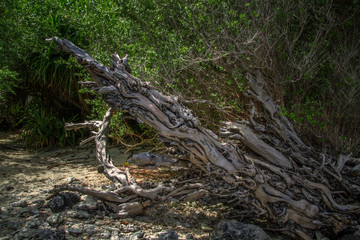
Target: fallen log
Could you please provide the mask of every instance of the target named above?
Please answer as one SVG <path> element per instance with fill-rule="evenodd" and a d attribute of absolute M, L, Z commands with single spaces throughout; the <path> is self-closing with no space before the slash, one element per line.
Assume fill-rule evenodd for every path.
<path fill-rule="evenodd" d="M 182 102 L 179 97 L 165 94 L 160 92 L 148 82 L 143 81 L 130 74 L 127 57 L 121 59 L 117 53 L 111 56 L 112 67 L 107 67 L 97 61 L 84 51 L 69 41 L 55 37 L 47 40 L 56 42 L 61 50 L 73 55 L 91 76 L 94 82 L 85 85 L 101 94 L 110 107 L 102 121 L 96 121 L 66 125 L 67 130 L 85 127 L 97 129 L 90 140 L 95 140 L 98 160 L 103 167 L 105 175 L 116 184 L 117 190 L 109 194 L 98 192 L 87 192 L 91 195 L 108 201 L 114 199 L 112 204 L 116 217 L 122 217 L 140 212 L 145 205 L 137 198 L 117 197 L 113 195 L 127 193 L 154 201 L 164 201 L 170 196 L 188 201 L 206 197 L 226 198 L 233 206 L 237 206 L 254 218 L 264 217 L 268 222 L 280 227 L 292 237 L 313 238 L 315 229 L 324 229 L 335 234 L 358 222 L 356 218 L 360 208 L 357 202 L 360 191 L 359 185 L 347 175 L 343 174 L 347 167 L 342 154 L 339 160 L 318 152 L 303 142 L 290 122 L 284 117 L 264 88 L 264 79 L 260 72 L 247 75 L 249 89 L 247 96 L 253 101 L 262 106 L 261 110 L 265 124 L 258 124 L 254 118 L 255 104 L 250 119 L 236 122 L 224 122 L 220 130 L 220 137 L 201 125 L 198 119 Z M 173 185 L 160 185 L 151 189 L 142 189 L 132 177 L 128 169 L 122 170 L 115 167 L 107 151 L 106 142 L 112 111 L 127 111 L 137 120 L 155 129 L 163 140 L 178 148 L 183 154 L 188 156 L 188 161 L 204 173 L 202 178 L 207 179 L 200 184 L 185 184 L 180 189 Z M 84 189 L 61 187 L 54 191 L 71 190 L 87 193 Z M 123 206 L 124 202 L 131 203 Z"/>

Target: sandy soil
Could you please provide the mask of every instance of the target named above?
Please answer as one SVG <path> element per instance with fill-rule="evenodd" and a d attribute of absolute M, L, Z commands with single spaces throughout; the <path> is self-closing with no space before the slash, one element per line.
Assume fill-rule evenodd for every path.
<path fill-rule="evenodd" d="M 13 132 L 0 132 L 0 193 L 0 207 L 12 202 L 20 200 L 25 198 L 30 201 L 38 199 L 55 185 L 59 184 L 66 183 L 67 179 L 72 177 L 77 179 L 86 185 L 91 186 L 99 186 L 111 183 L 105 176 L 97 172 L 97 168 L 98 164 L 95 158 L 95 147 L 92 143 L 83 147 L 45 148 L 34 150 L 25 149 L 23 144 L 17 133 Z M 114 161 L 115 165 L 120 165 L 125 162 L 129 155 L 124 155 L 125 150 L 118 146 L 113 146 L 110 151 Z"/>
<path fill-rule="evenodd" d="M 83 147 L 47 148 L 33 150 L 25 149 L 24 144 L 16 132 L 3 132 L 0 135 L 0 208 L 8 206 L 12 203 L 22 200 L 29 202 L 33 202 L 37 200 L 44 200 L 51 194 L 47 193 L 56 185 L 68 183 L 70 178 L 75 178 L 82 182 L 82 185 L 92 189 L 98 189 L 102 186 L 112 184 L 104 175 L 97 172 L 97 168 L 98 164 L 95 157 L 95 147 L 93 143 Z M 224 213 L 229 211 L 228 209 L 215 203 L 213 205 L 203 206 L 197 202 L 189 203 L 178 203 L 160 203 L 148 208 L 144 211 L 144 215 L 139 217 L 154 228 L 165 229 L 175 229 L 183 238 L 187 234 L 191 233 L 196 239 L 207 239 L 215 224 L 222 219 Z M 154 182 L 162 179 L 175 178 L 181 175 L 182 171 L 156 170 L 142 169 L 130 166 L 130 171 L 138 183 L 150 178 Z M 112 146 L 109 150 L 115 165 L 121 167 L 130 154 L 124 154 L 126 149 L 119 146 Z M 136 152 L 145 150 L 138 149 Z"/>

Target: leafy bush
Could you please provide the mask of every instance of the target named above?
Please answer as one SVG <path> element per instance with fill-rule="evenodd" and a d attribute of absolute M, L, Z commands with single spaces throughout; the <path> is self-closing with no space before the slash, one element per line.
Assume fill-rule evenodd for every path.
<path fill-rule="evenodd" d="M 0 101 L 3 102 L 6 100 L 6 95 L 10 93 L 13 94 L 15 94 L 15 92 L 14 88 L 18 86 L 18 81 L 19 81 L 18 77 L 18 73 L 14 71 L 10 71 L 7 67 L 3 67 L 5 68 L 0 69 Z"/>
<path fill-rule="evenodd" d="M 0 69 L 0 124 L 9 123 L 15 124 L 17 116 L 19 116 L 20 106 L 16 101 L 12 101 L 17 96 L 15 96 L 19 81 L 18 77 L 18 73 L 14 71 L 10 71 L 7 67 L 3 67 L 5 68 Z"/>
<path fill-rule="evenodd" d="M 111 132 L 109 136 L 113 140 L 118 143 L 122 143 L 127 145 L 127 142 L 131 142 L 132 144 L 141 143 L 146 139 L 152 139 L 155 141 L 147 143 L 153 143 L 157 142 L 154 139 L 156 135 L 154 130 L 141 123 L 139 123 L 133 119 L 125 112 L 118 111 L 114 113 L 110 122 L 110 126 Z M 92 110 L 92 114 L 88 117 L 91 119 L 95 119 L 102 120 L 103 117 L 108 108 L 108 106 L 99 95 L 94 95 L 91 99 L 87 99 L 87 103 L 91 106 Z"/>
<path fill-rule="evenodd" d="M 12 88 L 20 101 L 8 103 L 15 106 L 8 109 L 25 109 L 25 100 L 31 97 L 40 98 L 49 104 L 45 109 L 56 108 L 52 116 L 62 119 L 62 115 L 78 114 L 85 119 L 91 112 L 85 101 L 89 94 L 80 95 L 77 83 L 87 78 L 84 71 L 67 55 L 54 51 L 55 43 L 46 43 L 44 39 L 53 36 L 69 39 L 103 63 L 109 64 L 109 54 L 116 51 L 121 55 L 129 54 L 129 60 L 135 76 L 148 81 L 169 93 L 179 95 L 186 99 L 203 99 L 216 104 L 226 113 L 218 111 L 210 105 L 194 103 L 190 106 L 201 119 L 202 123 L 216 130 L 220 121 L 225 119 L 234 120 L 248 117 L 249 103 L 246 93 L 245 73 L 260 70 L 265 77 L 267 90 L 293 121 L 297 122 L 298 126 L 309 140 L 318 139 L 317 144 L 339 151 L 350 148 L 358 153 L 359 117 L 360 90 L 359 71 L 360 62 L 359 45 L 360 10 L 358 1 L 325 0 L 321 1 L 285 1 L 275 0 L 267 1 L 209 0 L 181 1 L 177 0 L 77 1 L 51 0 L 2 0 L 0 4 L 0 49 L 4 56 L 0 61 L 0 65 L 17 72 L 23 89 Z M 121 117 L 113 126 L 118 125 L 118 136 L 132 135 L 125 129 L 126 123 Z M 91 118 L 101 119 L 100 112 L 95 108 Z"/>
<path fill-rule="evenodd" d="M 61 146 L 68 145 L 74 146 L 77 142 L 78 136 L 83 134 L 83 131 L 73 132 L 75 131 L 65 132 L 64 126 L 66 122 L 73 122 L 77 120 L 76 116 L 71 119 L 60 119 L 52 115 L 38 99 L 32 99 L 27 103 L 24 115 L 20 122 L 22 125 L 22 130 L 21 135 L 24 139 L 26 147 L 42 147 L 57 144 Z"/>

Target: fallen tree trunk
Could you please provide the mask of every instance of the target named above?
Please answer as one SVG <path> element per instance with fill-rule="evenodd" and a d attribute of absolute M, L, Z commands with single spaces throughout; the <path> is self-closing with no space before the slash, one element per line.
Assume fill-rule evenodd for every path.
<path fill-rule="evenodd" d="M 97 151 L 97 158 L 102 165 L 106 176 L 117 185 L 117 190 L 109 193 L 80 189 L 69 186 L 58 186 L 55 191 L 69 190 L 82 192 L 115 203 L 114 211 L 121 209 L 116 216 L 121 217 L 126 216 L 126 209 L 136 208 L 128 212 L 137 212 L 151 202 L 141 203 L 137 196 L 151 200 L 165 200 L 171 197 L 178 197 L 187 201 L 196 200 L 204 196 L 224 198 L 257 217 L 262 216 L 302 238 L 312 238 L 315 230 L 321 228 L 334 229 L 335 234 L 356 222 L 354 216 L 359 213 L 359 205 L 355 203 L 360 192 L 360 188 L 345 173 L 351 173 L 351 169 L 346 164 L 351 157 L 332 158 L 324 153 L 320 154 L 304 143 L 296 133 L 290 122 L 284 117 L 264 89 L 264 80 L 260 73 L 254 75 L 248 74 L 247 78 L 249 87 L 248 98 L 255 102 L 249 121 L 225 122 L 219 131 L 221 139 L 209 130 L 201 126 L 200 122 L 178 97 L 165 95 L 157 90 L 148 82 L 144 82 L 130 74 L 127 58 L 120 58 L 116 53 L 111 56 L 112 67 L 106 67 L 69 41 L 54 37 L 48 40 L 55 41 L 62 50 L 76 57 L 77 61 L 88 71 L 94 81 L 85 85 L 101 94 L 110 107 L 103 120 L 76 124 L 66 124 L 67 129 L 87 127 L 99 129 L 89 141 L 95 139 Z M 203 172 L 211 180 L 200 183 L 186 183 L 181 187 L 160 185 L 152 189 L 142 189 L 132 177 L 128 169 L 123 171 L 115 167 L 106 149 L 106 137 L 112 112 L 116 110 L 127 111 L 136 119 L 148 125 L 156 130 L 163 140 L 178 147 L 181 152 L 188 156 L 190 162 Z M 256 112 L 255 105 L 260 106 L 265 124 L 258 124 L 254 117 Z M 125 202 L 135 202 L 125 207 L 121 207 Z M 125 197 L 120 197 L 124 193 L 130 193 Z"/>

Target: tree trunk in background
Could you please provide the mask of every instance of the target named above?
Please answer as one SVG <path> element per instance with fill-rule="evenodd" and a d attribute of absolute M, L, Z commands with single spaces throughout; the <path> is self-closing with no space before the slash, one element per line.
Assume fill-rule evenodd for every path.
<path fill-rule="evenodd" d="M 252 102 L 253 108 L 249 119 L 235 122 L 224 122 L 220 130 L 221 139 L 208 129 L 204 128 L 190 110 L 183 105 L 180 98 L 166 95 L 158 91 L 148 82 L 144 82 L 130 74 L 127 58 L 120 58 L 116 53 L 111 56 L 112 67 L 106 67 L 69 41 L 54 37 L 48 40 L 56 41 L 61 49 L 76 57 L 77 61 L 88 71 L 94 81 L 85 84 L 101 94 L 110 107 L 103 120 L 77 124 L 67 124 L 68 130 L 83 127 L 99 128 L 94 137 L 97 149 L 97 157 L 104 168 L 104 174 L 118 186 L 116 191 L 109 193 L 77 188 L 73 186 L 58 186 L 55 191 L 69 190 L 78 191 L 98 197 L 116 204 L 116 217 L 122 217 L 132 211 L 136 212 L 147 206 L 155 199 L 164 201 L 171 196 L 176 196 L 186 200 L 195 200 L 204 196 L 211 197 L 226 198 L 233 206 L 237 205 L 254 218 L 265 217 L 272 222 L 305 239 L 312 236 L 314 230 L 321 228 L 333 229 L 337 233 L 351 224 L 357 224 L 355 217 L 359 211 L 359 205 L 354 203 L 359 195 L 360 189 L 355 179 L 349 176 L 356 171 L 349 166 L 354 166 L 358 160 L 345 155 L 335 158 L 324 153 L 319 153 L 302 141 L 289 121 L 282 114 L 264 89 L 264 79 L 260 73 L 247 75 L 249 89 L 247 95 Z M 188 156 L 190 162 L 205 173 L 203 179 L 210 179 L 199 183 L 185 184 L 179 188 L 168 185 L 160 185 L 154 189 L 143 189 L 134 180 L 128 170 L 122 171 L 114 166 L 106 149 L 106 134 L 111 116 L 113 110 L 128 111 L 133 117 L 155 129 L 164 140 Z M 256 105 L 261 116 L 262 124 L 255 121 Z M 121 198 L 118 194 L 128 191 L 134 193 L 127 198 Z M 142 203 L 137 196 L 145 197 L 150 200 Z"/>

